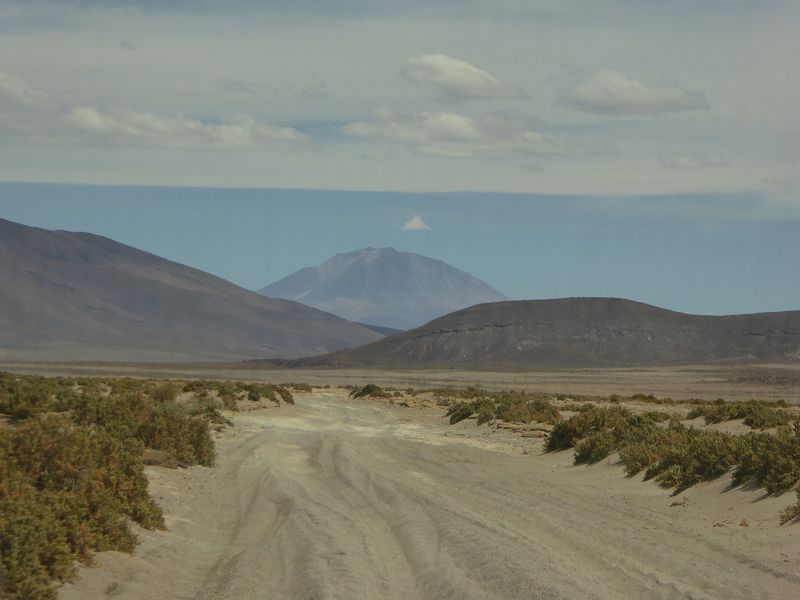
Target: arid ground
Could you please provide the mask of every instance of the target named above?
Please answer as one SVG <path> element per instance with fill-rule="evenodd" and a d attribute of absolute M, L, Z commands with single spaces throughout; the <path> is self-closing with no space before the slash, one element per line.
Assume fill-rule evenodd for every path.
<path fill-rule="evenodd" d="M 467 421 L 449 426 L 440 407 L 390 405 L 388 400 L 351 400 L 343 389 L 331 388 L 297 395 L 297 404 L 235 414 L 234 427 L 217 434 L 218 466 L 177 469 L 148 467 L 151 491 L 165 511 L 168 531 L 139 531 L 142 542 L 132 556 L 113 552 L 97 554 L 95 566 L 81 569 L 80 579 L 61 590 L 63 600 L 94 598 L 186 598 L 215 599 L 278 598 L 316 599 L 547 598 L 796 598 L 800 589 L 800 524 L 778 525 L 778 513 L 796 499 L 794 493 L 768 499 L 762 490 L 728 489 L 729 477 L 695 486 L 677 496 L 649 481 L 625 477 L 613 456 L 593 466 L 572 466 L 572 451 L 542 454 L 542 439 Z M 508 375 L 507 386 L 603 386 L 598 392 L 618 391 L 623 380 L 638 391 L 678 395 L 678 380 L 696 378 L 684 394 L 695 395 L 703 390 L 730 397 L 765 391 L 759 397 L 777 398 L 786 382 L 749 379 L 733 383 L 705 370 L 657 370 L 651 386 L 646 372 L 573 373 L 568 383 L 546 375 Z M 443 374 L 368 374 L 383 383 L 421 377 L 437 381 Z M 500 384 L 499 374 L 472 374 L 483 384 Z M 308 379 L 313 372 L 292 372 L 268 379 Z M 366 375 L 349 373 L 353 383 Z"/>
<path fill-rule="evenodd" d="M 636 368 L 556 369 L 520 372 L 437 370 L 325 369 L 319 368 L 269 369 L 242 364 L 82 363 L 0 362 L 0 370 L 23 374 L 109 376 L 196 378 L 278 382 L 300 382 L 318 385 L 342 386 L 374 383 L 382 386 L 426 388 L 475 386 L 492 390 L 521 390 L 541 392 L 606 396 L 612 394 L 629 395 L 639 393 L 678 399 L 776 400 L 800 404 L 800 363 L 744 365 L 648 367 Z"/>

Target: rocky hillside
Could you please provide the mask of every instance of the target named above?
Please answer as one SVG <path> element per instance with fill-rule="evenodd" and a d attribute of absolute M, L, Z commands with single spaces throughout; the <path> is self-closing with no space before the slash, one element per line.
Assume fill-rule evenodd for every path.
<path fill-rule="evenodd" d="M 402 368 L 463 368 L 492 369 L 567 368 L 763 361 L 800 361 L 800 311 L 721 316 L 703 316 L 684 314 L 629 300 L 608 298 L 569 298 L 552 300 L 501 302 L 478 305 L 444 316 L 414 330 L 391 336 L 367 345 L 295 363 L 358 366 L 369 365 Z"/>
<path fill-rule="evenodd" d="M 382 336 L 376 331 L 293 301 L 266 298 L 204 272 L 159 257 L 97 235 L 40 229 L 0 220 L 0 359 L 45 360 L 183 361 L 234 360 L 267 356 L 282 357 L 314 355 L 370 342 Z"/>

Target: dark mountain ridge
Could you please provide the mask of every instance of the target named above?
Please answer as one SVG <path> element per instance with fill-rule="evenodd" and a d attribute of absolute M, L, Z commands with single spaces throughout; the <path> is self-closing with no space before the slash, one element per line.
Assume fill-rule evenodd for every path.
<path fill-rule="evenodd" d="M 237 360 L 262 356 L 307 356 L 378 340 L 380 334 L 365 327 L 295 302 L 266 298 L 220 278 L 94 234 L 47 230 L 0 220 L 0 357 L 9 360 L 55 360 L 176 361 Z"/>
<path fill-rule="evenodd" d="M 271 297 L 291 299 L 338 315 L 353 321 L 402 330 L 416 327 L 437 317 L 474 304 L 502 300 L 506 297 L 476 278 L 443 262 L 414 253 L 397 251 L 393 248 L 365 248 L 353 252 L 336 255 L 319 266 L 305 268 L 260 290 L 261 294 Z"/>
<path fill-rule="evenodd" d="M 629 300 L 610 298 L 566 298 L 551 300 L 515 301 L 481 304 L 436 319 L 417 329 L 391 336 L 363 346 L 289 363 L 297 365 L 366 366 L 398 368 L 436 368 L 505 369 L 618 367 L 657 365 L 768 361 L 800 361 L 800 311 L 792 311 L 725 316 L 708 316 L 684 314 Z"/>

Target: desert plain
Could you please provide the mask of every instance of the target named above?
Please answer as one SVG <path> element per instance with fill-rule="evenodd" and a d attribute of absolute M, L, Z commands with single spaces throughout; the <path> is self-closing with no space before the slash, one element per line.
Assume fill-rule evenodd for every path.
<path fill-rule="evenodd" d="M 567 395 L 651 394 L 678 399 L 778 400 L 800 405 L 800 368 L 782 365 L 573 370 L 509 373 L 439 371 L 269 370 L 230 365 L 43 364 L 0 364 L 2 370 L 42 374 L 194 378 L 310 382 L 314 391 L 295 394 L 296 404 L 254 408 L 230 414 L 234 425 L 216 432 L 217 466 L 180 469 L 146 467 L 151 493 L 164 510 L 166 531 L 136 530 L 141 542 L 132 554 L 102 552 L 58 593 L 63 600 L 106 598 L 294 599 L 683 598 L 796 598 L 800 592 L 800 524 L 779 525 L 778 514 L 796 500 L 794 492 L 770 497 L 761 489 L 731 488 L 729 476 L 699 484 L 677 494 L 639 476 L 626 477 L 615 454 L 593 465 L 574 466 L 572 451 L 544 453 L 542 432 L 535 427 L 509 428 L 468 419 L 451 426 L 432 394 L 374 399 L 350 398 L 346 386 L 373 382 L 402 389 L 479 386 L 489 389 L 517 389 Z M 714 425 L 735 431 L 738 423 Z"/>

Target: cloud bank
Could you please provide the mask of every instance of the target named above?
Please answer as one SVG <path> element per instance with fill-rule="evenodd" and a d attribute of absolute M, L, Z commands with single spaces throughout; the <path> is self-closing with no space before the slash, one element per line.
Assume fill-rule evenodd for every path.
<path fill-rule="evenodd" d="M 503 84 L 486 71 L 465 61 L 442 54 L 427 54 L 410 59 L 401 71 L 404 77 L 415 84 L 433 89 L 444 97 L 460 100 L 514 99 L 523 99 L 528 97 L 524 91 Z"/>
<path fill-rule="evenodd" d="M 687 91 L 676 85 L 657 87 L 651 87 L 611 69 L 601 69 L 586 79 L 559 93 L 559 102 L 563 105 L 581 111 L 590 113 L 615 116 L 630 115 L 660 115 L 685 111 L 706 110 L 710 108 L 704 92 L 700 91 Z"/>
<path fill-rule="evenodd" d="M 55 138 L 65 140 L 76 140 L 91 143 L 105 143 L 175 147 L 209 146 L 223 148 L 240 148 L 277 143 L 293 143 L 303 141 L 306 137 L 294 128 L 275 126 L 259 121 L 247 114 L 240 114 L 210 122 L 182 115 L 164 116 L 123 107 L 104 110 L 91 106 L 64 106 L 45 92 L 34 90 L 19 77 L 6 73 L 0 73 L 0 131 L 25 139 Z"/>
<path fill-rule="evenodd" d="M 372 120 L 352 122 L 343 127 L 343 133 L 353 136 L 388 141 L 403 145 L 420 154 L 453 158 L 492 157 L 496 158 L 531 155 L 570 155 L 578 151 L 577 147 L 557 137 L 542 133 L 532 128 L 537 121 L 518 112 L 495 112 L 472 118 L 458 113 L 445 111 L 402 114 L 385 108 L 374 111 Z"/>

